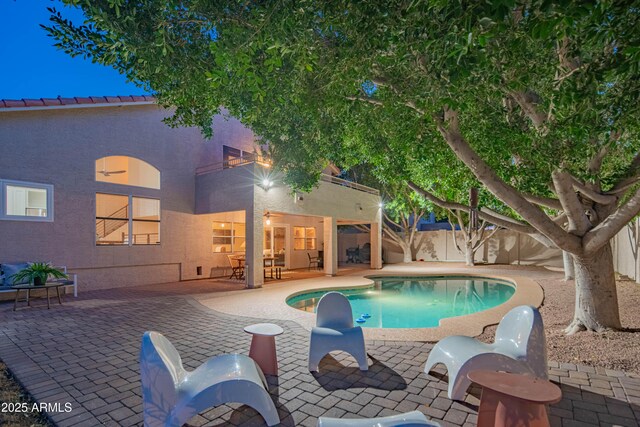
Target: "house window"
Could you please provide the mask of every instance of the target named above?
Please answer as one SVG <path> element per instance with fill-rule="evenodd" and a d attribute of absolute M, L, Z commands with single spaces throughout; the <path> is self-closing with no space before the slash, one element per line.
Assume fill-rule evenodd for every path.
<path fill-rule="evenodd" d="M 53 185 L 9 180 L 0 180 L 0 219 L 11 220 L 34 221 L 40 221 L 49 222 L 53 221 Z"/>
<path fill-rule="evenodd" d="M 96 245 L 122 245 L 126 246 L 137 245 L 154 245 L 160 243 L 160 201 L 156 199 L 145 198 L 128 195 L 121 195 L 96 193 Z"/>
<path fill-rule="evenodd" d="M 156 168 L 148 163 L 136 158 L 125 156 L 108 156 L 96 160 L 95 165 L 96 181 L 116 184 L 142 187 L 154 189 L 160 189 L 160 171 Z"/>
<path fill-rule="evenodd" d="M 235 222 L 228 222 L 214 221 L 212 227 L 212 251 L 215 253 L 221 253 L 244 252 L 246 245 L 245 223 Z"/>
<path fill-rule="evenodd" d="M 317 248 L 316 231 L 315 227 L 294 227 L 294 250 L 314 250 Z"/>

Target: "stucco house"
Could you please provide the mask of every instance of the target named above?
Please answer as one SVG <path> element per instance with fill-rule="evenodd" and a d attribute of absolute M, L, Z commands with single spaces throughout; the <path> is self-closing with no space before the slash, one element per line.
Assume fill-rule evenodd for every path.
<path fill-rule="evenodd" d="M 308 268 L 310 257 L 322 256 L 326 275 L 335 275 L 337 271 L 338 226 L 342 224 L 370 224 L 371 268 L 381 268 L 381 216 L 380 197 L 377 191 L 324 174 L 319 186 L 310 193 L 295 193 L 278 179 L 267 160 L 257 154 L 257 136 L 233 118 L 214 117 L 214 138 L 206 140 L 197 128 L 170 128 L 161 121 L 170 114 L 158 106 L 150 96 L 0 100 L 0 264 L 38 260 L 66 266 L 78 275 L 80 289 L 95 289 L 186 280 L 229 275 L 229 255 L 246 254 L 247 287 L 262 287 L 265 256 L 285 269 Z"/>

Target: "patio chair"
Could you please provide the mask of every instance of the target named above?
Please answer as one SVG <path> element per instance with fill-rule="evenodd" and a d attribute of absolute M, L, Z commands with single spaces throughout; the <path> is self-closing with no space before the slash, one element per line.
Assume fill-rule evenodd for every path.
<path fill-rule="evenodd" d="M 227 255 L 228 260 L 230 265 L 232 269 L 232 273 L 230 279 L 236 278 L 240 280 L 244 279 L 244 268 L 243 264 L 242 259 L 232 255 Z"/>
<path fill-rule="evenodd" d="M 308 268 L 309 271 L 313 265 L 317 269 L 318 269 L 320 264 L 320 258 L 317 256 L 313 257 L 308 253 L 307 253 L 309 261 Z"/>
<path fill-rule="evenodd" d="M 309 357 L 309 370 L 317 373 L 320 360 L 331 351 L 339 350 L 347 352 L 355 358 L 361 371 L 368 371 L 368 365 L 367 356 L 362 328 L 358 326 L 353 327 L 353 316 L 351 306 L 347 298 L 339 292 L 329 292 L 322 297 L 317 305 L 316 326 L 312 328 L 310 340 Z"/>
<path fill-rule="evenodd" d="M 400 427 L 422 427 L 426 426 L 435 427 L 440 427 L 439 423 L 431 421 L 421 412 L 416 410 L 406 413 L 391 416 L 374 418 L 354 419 L 346 419 L 322 417 L 318 419 L 317 427 Z"/>
<path fill-rule="evenodd" d="M 145 332 L 142 339 L 140 359 L 143 405 L 144 427 L 153 427 L 181 426 L 195 415 L 213 406 L 225 403 L 236 402 L 250 406 L 260 413 L 270 427 L 280 422 L 276 408 L 266 388 L 267 383 L 261 370 L 252 359 L 244 355 L 234 354 L 223 355 L 211 358 L 192 372 L 187 372 L 183 367 L 180 355 L 167 338 L 156 332 Z"/>
<path fill-rule="evenodd" d="M 471 382 L 466 375 L 473 370 L 491 370 L 532 375 L 540 378 L 548 379 L 547 364 L 546 341 L 542 319 L 538 310 L 530 306 L 518 306 L 509 311 L 502 319 L 499 324 L 496 333 L 495 342 L 491 344 L 482 343 L 470 337 L 462 336 L 453 336 L 447 337 L 437 343 L 430 353 L 424 371 L 428 374 L 433 367 L 439 363 L 445 364 L 449 377 L 448 394 L 449 398 L 453 400 L 462 400 Z"/>

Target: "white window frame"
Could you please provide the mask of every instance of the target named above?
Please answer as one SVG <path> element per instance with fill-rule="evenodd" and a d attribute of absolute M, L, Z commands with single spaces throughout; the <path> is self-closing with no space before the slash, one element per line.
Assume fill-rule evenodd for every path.
<path fill-rule="evenodd" d="M 293 241 L 294 251 L 310 251 L 317 250 L 317 230 L 315 226 L 294 226 L 293 235 L 294 233 Z M 295 232 L 295 228 L 303 228 L 303 237 L 296 237 Z M 297 249 L 295 248 L 296 240 L 303 240 L 304 242 L 303 248 Z M 314 248 L 309 248 L 307 244 L 307 239 L 312 239 L 315 241 Z M 308 229 L 314 229 L 314 237 L 308 237 L 307 232 Z"/>
<path fill-rule="evenodd" d="M 128 210 L 127 208 L 128 222 L 127 230 L 128 236 L 128 241 L 124 244 L 99 244 L 98 238 L 94 234 L 94 245 L 97 247 L 133 247 L 156 246 L 162 245 L 162 229 L 162 203 L 160 198 L 137 195 L 129 193 L 118 193 L 97 191 L 95 194 L 95 201 L 96 199 L 94 217 L 97 221 L 97 198 L 99 194 L 107 195 L 128 197 Z M 133 221 L 150 222 L 156 222 L 159 224 L 158 231 L 158 236 L 159 242 L 151 244 L 133 244 Z M 159 218 L 157 221 L 141 220 L 133 220 L 133 198 L 143 199 L 158 200 L 160 206 L 159 213 Z"/>
<path fill-rule="evenodd" d="M 23 181 L 0 179 L 0 220 L 30 221 L 31 222 L 54 222 L 54 186 L 51 184 L 47 184 Z M 46 207 L 47 211 L 47 216 L 45 217 L 21 215 L 7 215 L 6 210 L 7 186 L 15 186 L 45 190 L 47 193 Z"/>
<path fill-rule="evenodd" d="M 245 251 L 245 249 L 238 248 L 236 251 L 235 238 L 244 238 L 246 246 L 246 223 L 239 221 L 231 221 L 213 220 L 212 223 L 227 223 L 231 224 L 230 228 L 231 232 L 231 236 L 214 236 L 212 227 L 212 253 L 219 254 L 232 254 Z M 213 239 L 217 237 L 220 238 L 222 237 L 231 239 L 231 252 L 221 252 L 213 250 Z M 236 235 L 235 230 L 235 224 L 241 224 L 245 225 L 245 232 L 243 236 Z"/>

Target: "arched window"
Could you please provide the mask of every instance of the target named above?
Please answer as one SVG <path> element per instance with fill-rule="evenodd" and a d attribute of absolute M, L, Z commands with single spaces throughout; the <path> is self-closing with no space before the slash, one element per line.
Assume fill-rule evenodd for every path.
<path fill-rule="evenodd" d="M 160 189 L 160 173 L 158 169 L 151 165 L 139 159 L 126 156 L 106 156 L 95 161 L 96 181 L 156 189 Z"/>

